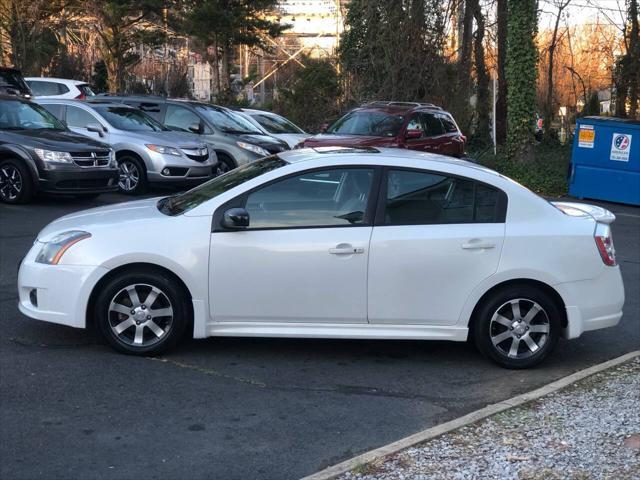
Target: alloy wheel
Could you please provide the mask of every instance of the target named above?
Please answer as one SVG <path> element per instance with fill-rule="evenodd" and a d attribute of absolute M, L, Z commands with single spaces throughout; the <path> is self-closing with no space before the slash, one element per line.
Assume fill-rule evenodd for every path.
<path fill-rule="evenodd" d="M 0 195 L 4 201 L 15 201 L 19 196 L 23 188 L 23 181 L 22 176 L 18 168 L 10 164 L 3 166 L 0 170 Z"/>
<path fill-rule="evenodd" d="M 231 169 L 227 162 L 223 161 L 219 161 L 219 162 L 216 168 L 216 176 L 219 176 L 224 174 L 230 171 Z"/>
<path fill-rule="evenodd" d="M 108 311 L 109 327 L 117 339 L 127 345 L 135 347 L 147 347 L 157 343 L 167 336 L 172 328 L 174 316 L 173 308 L 168 296 L 161 290 L 155 286 L 144 284 L 132 284 L 120 290 L 111 300 Z"/>
<path fill-rule="evenodd" d="M 524 298 L 516 298 L 505 303 L 498 308 L 490 320 L 489 331 L 493 346 L 500 354 L 513 359 L 526 359 L 539 352 L 548 339 L 550 330 L 550 320 L 545 310 L 535 301 Z"/>
<path fill-rule="evenodd" d="M 140 173 L 136 164 L 128 160 L 124 160 L 119 163 L 119 187 L 123 190 L 128 192 L 135 190 L 139 182 L 140 178 Z"/>

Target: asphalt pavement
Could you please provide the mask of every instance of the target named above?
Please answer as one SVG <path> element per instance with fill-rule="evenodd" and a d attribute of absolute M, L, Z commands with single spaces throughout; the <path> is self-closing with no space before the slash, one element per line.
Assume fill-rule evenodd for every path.
<path fill-rule="evenodd" d="M 573 372 L 640 347 L 640 208 L 603 203 L 619 216 L 612 229 L 627 292 L 624 316 L 618 327 L 587 333 L 574 341 L 560 341 L 554 354 L 540 367 L 524 371 L 508 371 L 485 361 L 469 344 L 448 342 L 218 338 L 184 342 L 175 350 L 155 359 L 124 356 L 99 343 L 94 333 L 31 320 L 17 312 L 17 264 L 30 247 L 39 230 L 58 216 L 86 208 L 129 199 L 119 195 L 104 195 L 90 202 L 63 198 L 41 198 L 29 205 L 13 206 L 0 205 L 0 478 L 5 479 L 291 479 L 299 478 L 357 454 L 545 384 Z"/>

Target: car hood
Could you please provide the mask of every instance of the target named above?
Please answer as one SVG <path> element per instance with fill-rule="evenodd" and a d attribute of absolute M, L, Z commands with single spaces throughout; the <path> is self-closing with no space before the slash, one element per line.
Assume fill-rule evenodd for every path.
<path fill-rule="evenodd" d="M 79 151 L 92 150 L 97 148 L 108 149 L 108 145 L 71 131 L 37 130 L 31 130 L 9 131 L 5 130 L 0 132 L 1 137 L 7 142 L 21 145 L 26 147 L 57 151 Z"/>
<path fill-rule="evenodd" d="M 310 137 L 312 135 L 304 133 L 300 134 L 292 133 L 288 133 L 284 134 L 272 134 L 277 138 L 287 142 L 290 148 L 294 148 L 297 144 Z"/>
<path fill-rule="evenodd" d="M 305 139 L 304 142 L 304 147 L 331 146 L 360 147 L 367 146 L 377 146 L 382 147 L 397 146 L 395 137 L 366 136 L 358 135 L 343 135 L 321 134 Z"/>
<path fill-rule="evenodd" d="M 38 235 L 38 241 L 46 241 L 56 234 L 72 230 L 80 230 L 94 233 L 99 230 L 116 228 L 126 231 L 129 223 L 136 224 L 136 228 L 148 221 L 168 218 L 157 209 L 157 202 L 161 197 L 147 199 L 122 203 L 80 211 L 62 217 L 48 224 Z"/>
<path fill-rule="evenodd" d="M 127 131 L 122 133 L 127 136 L 126 137 L 148 143 L 155 143 L 170 146 L 178 146 L 188 148 L 195 148 L 205 144 L 194 134 L 177 132 L 173 131 L 149 132 L 133 132 Z"/>
<path fill-rule="evenodd" d="M 252 134 L 240 134 L 235 136 L 238 140 L 260 146 L 266 150 L 270 153 L 277 153 L 289 149 L 287 143 L 281 140 L 275 138 L 268 135 Z"/>

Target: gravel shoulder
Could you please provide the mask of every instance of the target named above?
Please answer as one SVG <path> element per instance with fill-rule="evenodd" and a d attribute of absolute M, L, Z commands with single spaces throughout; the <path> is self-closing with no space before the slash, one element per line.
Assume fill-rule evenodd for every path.
<path fill-rule="evenodd" d="M 572 479 L 640 479 L 640 356 L 630 361 L 582 380 L 536 401 L 511 409 L 441 436 L 425 443 L 371 463 L 362 465 L 343 475 L 340 480 L 359 480 L 498 479 L 537 480 Z"/>

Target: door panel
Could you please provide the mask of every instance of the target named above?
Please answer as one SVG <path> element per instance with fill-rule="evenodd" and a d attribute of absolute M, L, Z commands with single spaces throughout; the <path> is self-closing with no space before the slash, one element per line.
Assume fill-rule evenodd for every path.
<path fill-rule="evenodd" d="M 452 325 L 457 322 L 462 308 L 470 293 L 479 283 L 497 271 L 504 235 L 504 224 L 456 224 L 452 225 L 415 225 L 374 227 L 370 248 L 369 285 L 369 323 Z"/>
<path fill-rule="evenodd" d="M 298 322 L 367 323 L 367 276 L 368 248 L 372 227 L 360 227 L 295 229 L 219 232 L 212 234 L 211 247 L 210 295 L 213 320 L 219 322 Z"/>

